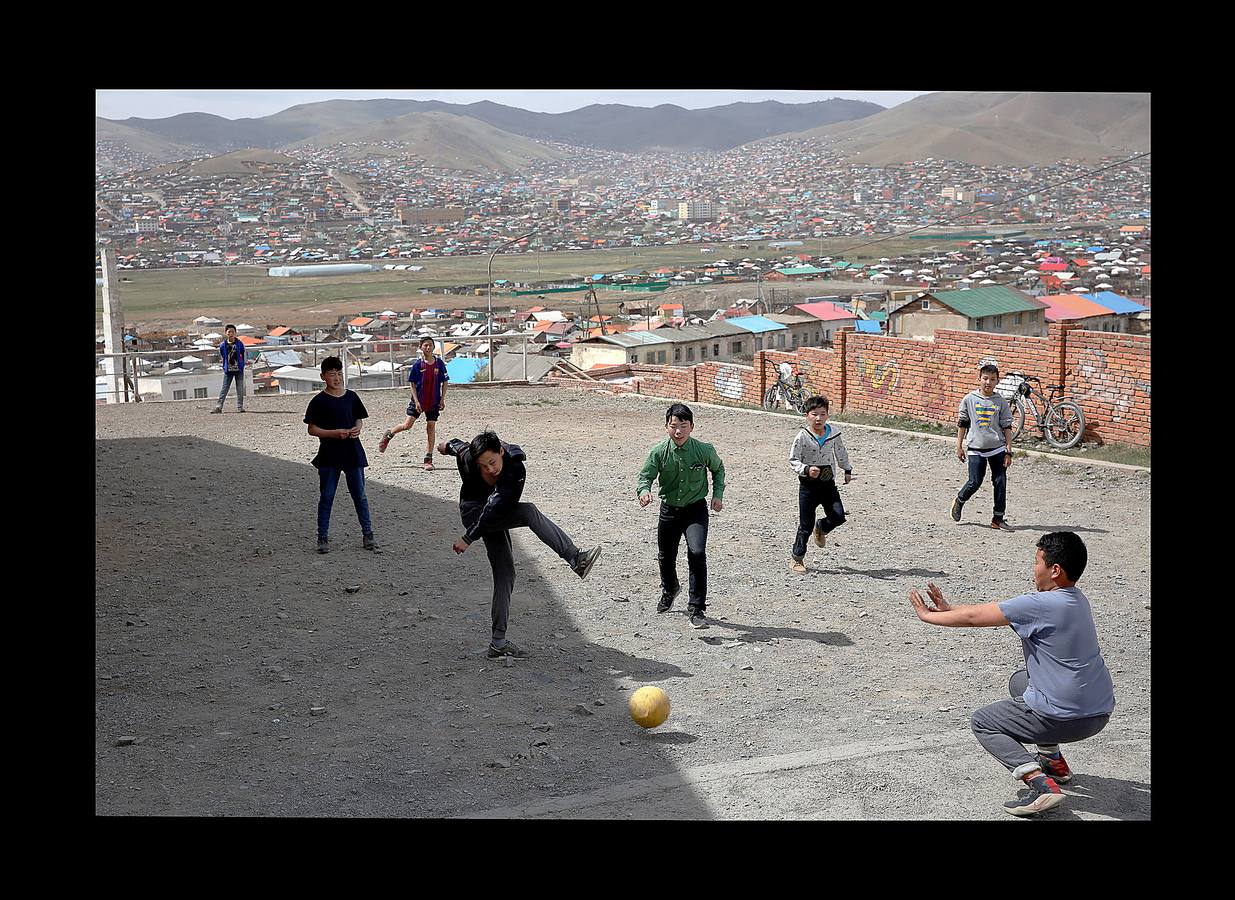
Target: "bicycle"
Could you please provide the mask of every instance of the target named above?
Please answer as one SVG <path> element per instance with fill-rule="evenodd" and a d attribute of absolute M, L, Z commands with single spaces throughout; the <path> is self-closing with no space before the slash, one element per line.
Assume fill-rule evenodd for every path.
<path fill-rule="evenodd" d="M 763 399 L 763 408 L 767 410 L 792 409 L 804 414 L 806 401 L 809 395 L 800 374 L 794 371 L 790 363 L 782 363 L 777 367 L 778 375 L 777 381 L 767 390 Z"/>
<path fill-rule="evenodd" d="M 1069 449 L 1079 444 L 1085 429 L 1085 420 L 1083 411 L 1079 404 L 1062 396 L 1063 385 L 1046 385 L 1051 392 L 1049 398 L 1042 393 L 1040 378 L 1010 371 L 1009 377 L 1021 379 L 1013 388 L 1011 396 L 1001 391 L 1012 407 L 1012 440 L 1016 439 L 1024 428 L 1027 410 L 1032 413 L 1034 427 L 1040 430 L 1048 443 L 1059 449 Z M 1042 402 L 1043 408 L 1040 413 L 1035 398 Z"/>

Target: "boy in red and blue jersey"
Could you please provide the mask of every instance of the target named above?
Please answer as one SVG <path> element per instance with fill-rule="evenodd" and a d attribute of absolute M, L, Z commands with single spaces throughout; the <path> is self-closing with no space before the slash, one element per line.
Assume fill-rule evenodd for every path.
<path fill-rule="evenodd" d="M 423 462 L 425 471 L 432 471 L 436 423 L 444 406 L 445 385 L 449 380 L 448 372 L 443 361 L 435 356 L 435 340 L 427 335 L 419 341 L 422 357 L 411 366 L 408 379 L 413 386 L 412 394 L 406 411 L 407 417 L 403 423 L 385 432 L 378 446 L 379 452 L 384 453 L 395 435 L 412 427 L 423 411 L 426 419 L 427 449 Z"/>

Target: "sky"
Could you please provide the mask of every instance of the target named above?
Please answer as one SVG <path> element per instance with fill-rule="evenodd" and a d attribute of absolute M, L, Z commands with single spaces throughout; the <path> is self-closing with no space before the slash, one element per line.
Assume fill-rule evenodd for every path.
<path fill-rule="evenodd" d="M 741 102 L 779 101 L 785 103 L 802 103 L 838 98 L 868 101 L 889 108 L 931 91 L 862 91 L 683 89 L 652 90 L 548 89 L 386 90 L 312 90 L 96 90 L 96 116 L 109 119 L 162 118 L 188 112 L 205 112 L 231 119 L 264 117 L 296 105 L 338 99 L 399 99 L 432 100 L 463 104 L 485 100 L 530 111 L 556 113 L 566 112 L 597 103 L 650 107 L 667 103 L 693 110 Z"/>

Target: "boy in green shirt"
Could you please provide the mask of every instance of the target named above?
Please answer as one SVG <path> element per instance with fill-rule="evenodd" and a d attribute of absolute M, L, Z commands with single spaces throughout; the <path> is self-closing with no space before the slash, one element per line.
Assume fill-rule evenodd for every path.
<path fill-rule="evenodd" d="M 707 590 L 706 545 L 709 518 L 707 501 L 708 485 L 707 471 L 712 471 L 712 511 L 721 512 L 725 482 L 725 468 L 713 446 L 693 439 L 693 413 L 685 404 L 675 403 L 666 412 L 666 430 L 669 436 L 651 449 L 638 477 L 637 490 L 640 506 L 645 508 L 651 501 L 651 484 L 658 479 L 661 504 L 658 522 L 658 556 L 662 593 L 657 609 L 660 614 L 668 611 L 681 589 L 676 570 L 676 559 L 682 536 L 686 535 L 689 576 L 688 613 L 692 627 L 704 629 Z"/>

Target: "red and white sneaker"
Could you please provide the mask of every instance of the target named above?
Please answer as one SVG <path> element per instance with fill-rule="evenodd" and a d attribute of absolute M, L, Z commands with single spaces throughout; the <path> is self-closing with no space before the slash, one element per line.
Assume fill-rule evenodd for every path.
<path fill-rule="evenodd" d="M 1010 814 L 1021 817 L 1034 815 L 1059 805 L 1067 798 L 1051 776 L 1041 773 L 1025 781 L 1026 787 L 1019 792 L 1016 800 L 1008 801 L 1003 804 L 1004 809 Z"/>

